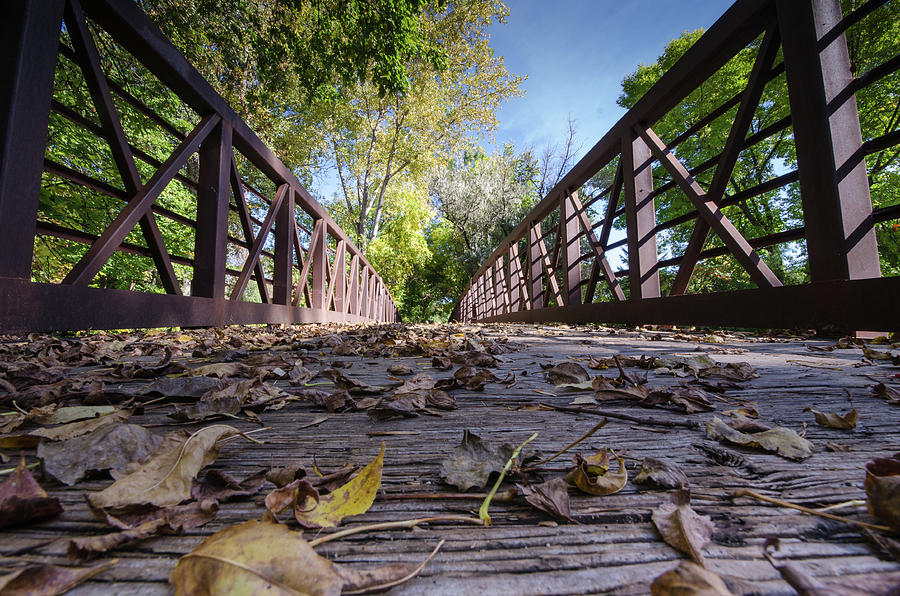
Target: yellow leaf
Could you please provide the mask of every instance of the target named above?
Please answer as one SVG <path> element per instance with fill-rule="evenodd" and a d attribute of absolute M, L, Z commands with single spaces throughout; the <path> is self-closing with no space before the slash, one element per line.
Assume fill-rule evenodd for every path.
<path fill-rule="evenodd" d="M 193 339 L 190 335 L 183 334 L 176 337 L 176 341 L 183 343 L 193 341 Z"/>
<path fill-rule="evenodd" d="M 385 444 L 382 443 L 380 454 L 351 480 L 327 495 L 319 497 L 317 503 L 314 497 L 306 496 L 302 504 L 298 503 L 294 511 L 296 520 L 303 526 L 309 528 L 336 527 L 344 517 L 365 513 L 371 506 L 381 482 Z"/>

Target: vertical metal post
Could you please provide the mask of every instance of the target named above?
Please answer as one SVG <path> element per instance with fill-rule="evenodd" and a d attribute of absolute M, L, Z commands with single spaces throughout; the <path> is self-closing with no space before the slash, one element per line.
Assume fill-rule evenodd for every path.
<path fill-rule="evenodd" d="M 529 244 L 528 251 L 530 294 L 531 310 L 542 308 L 544 304 L 543 273 L 542 257 L 538 245 L 541 241 L 542 232 L 540 222 L 534 222 L 529 227 Z"/>
<path fill-rule="evenodd" d="M 633 133 L 629 133 L 622 140 L 622 161 L 624 196 L 626 215 L 629 266 L 630 298 L 635 300 L 660 296 L 660 286 L 658 270 L 658 256 L 655 232 L 656 221 L 654 200 L 650 195 L 653 189 L 653 185 L 651 151 L 644 141 Z"/>
<path fill-rule="evenodd" d="M 335 311 L 341 313 L 346 311 L 347 276 L 346 255 L 346 244 L 342 240 L 340 243 L 341 247 L 337 254 L 333 270 L 334 280 L 334 299 Z"/>
<path fill-rule="evenodd" d="M 369 271 L 367 266 L 361 266 L 360 295 L 358 305 L 358 315 L 364 318 L 368 316 L 367 311 L 369 283 Z"/>
<path fill-rule="evenodd" d="M 291 304 L 291 297 L 293 286 L 294 250 L 293 243 L 294 239 L 295 211 L 295 193 L 293 189 L 289 189 L 279 208 L 276 218 L 274 234 L 275 238 L 273 282 L 273 304 Z"/>
<path fill-rule="evenodd" d="M 811 281 L 858 279 L 881 276 L 865 160 L 861 150 L 862 140 L 855 96 L 852 91 L 853 78 L 845 36 L 840 28 L 842 16 L 839 0 L 778 0 L 776 4 L 779 24 L 783 33 L 782 42 L 797 158 Z"/>
<path fill-rule="evenodd" d="M 509 291 L 510 303 L 510 312 L 519 312 L 522 308 L 522 298 L 520 290 L 521 282 L 521 262 L 519 256 L 518 242 L 516 241 L 511 243 L 508 249 Z"/>
<path fill-rule="evenodd" d="M 359 315 L 359 265 L 360 259 L 358 254 L 354 254 L 351 259 L 349 293 L 349 312 L 355 315 Z"/>
<path fill-rule="evenodd" d="M 63 0 L 8 0 L 2 6 L 3 16 L 0 20 L 0 277 L 31 279 L 35 230 L 54 76 L 63 10 Z"/>
<path fill-rule="evenodd" d="M 327 249 L 328 230 L 327 225 L 322 222 L 322 233 L 318 236 L 316 244 L 311 248 L 312 268 L 312 272 L 311 307 L 317 309 L 325 309 L 326 275 L 326 271 L 328 266 Z"/>
<path fill-rule="evenodd" d="M 195 235 L 195 254 L 191 287 L 191 295 L 215 298 L 224 297 L 225 289 L 226 247 L 228 227 L 228 210 L 230 202 L 230 176 L 232 156 L 232 129 L 229 123 L 220 122 L 203 142 L 199 150 L 199 181 L 197 195 L 197 225 Z"/>
<path fill-rule="evenodd" d="M 574 203 L 572 199 L 572 195 L 577 196 L 577 192 L 573 190 L 571 194 L 567 193 L 560 199 L 560 230 L 562 235 L 560 240 L 561 260 L 563 271 L 563 295 L 566 301 L 566 306 L 581 304 L 581 287 L 582 279 L 580 241 L 579 233 L 580 226 Z"/>

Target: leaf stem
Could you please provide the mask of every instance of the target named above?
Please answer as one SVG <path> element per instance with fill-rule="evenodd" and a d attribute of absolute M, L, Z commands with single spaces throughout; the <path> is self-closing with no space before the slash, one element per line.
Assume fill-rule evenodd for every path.
<path fill-rule="evenodd" d="M 531 471 L 557 458 L 591 436 L 607 424 L 608 420 L 605 418 L 601 421 L 585 434 L 555 454 L 536 463 L 529 467 L 523 469 L 522 471 Z"/>
<path fill-rule="evenodd" d="M 733 497 L 750 497 L 758 500 L 801 511 L 808 514 L 826 518 L 841 522 L 884 532 L 891 532 L 891 528 L 885 526 L 851 519 L 831 514 L 779 499 L 763 495 L 749 489 L 738 489 L 733 493 Z"/>
<path fill-rule="evenodd" d="M 313 540 L 309 541 L 309 545 L 314 548 L 319 545 L 352 535 L 373 531 L 395 529 L 409 529 L 424 523 L 438 522 L 439 521 L 471 523 L 477 525 L 484 525 L 481 519 L 469 516 L 447 515 L 388 522 L 382 522 L 349 528 L 329 534 Z"/>
<path fill-rule="evenodd" d="M 506 463 L 497 480 L 485 499 L 479 509 L 479 517 L 483 524 L 488 526 L 492 523 L 488 512 L 490 504 L 505 476 L 511 467 L 513 463 L 518 457 L 524 447 L 538 436 L 538 432 L 535 432 L 524 442 L 515 449 Z"/>

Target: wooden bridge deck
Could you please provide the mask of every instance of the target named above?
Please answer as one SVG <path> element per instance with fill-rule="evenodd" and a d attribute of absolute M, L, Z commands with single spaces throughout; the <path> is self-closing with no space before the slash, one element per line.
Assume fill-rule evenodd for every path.
<path fill-rule="evenodd" d="M 488 325 L 454 327 L 477 338 L 509 341 L 494 372 L 501 379 L 514 372 L 515 386 L 490 383 L 482 391 L 452 390 L 459 408 L 441 415 L 378 421 L 363 412 L 329 413 L 306 402 L 289 402 L 283 409 L 259 413 L 269 430 L 256 435 L 265 445 L 232 440 L 211 467 L 241 478 L 264 468 L 315 461 L 324 470 L 371 461 L 383 440 L 386 444 L 382 492 L 389 495 L 456 490 L 440 482 L 440 462 L 452 453 L 466 428 L 492 444 L 519 444 L 537 430 L 540 436 L 531 444 L 543 454 L 552 454 L 590 429 L 599 420 L 595 415 L 533 409 L 538 402 L 562 406 L 591 393 L 568 393 L 554 388 L 542 373 L 541 364 L 574 361 L 586 366 L 588 356 L 695 355 L 702 352 L 721 362 L 749 361 L 760 376 L 726 391 L 715 412 L 688 415 L 659 408 L 648 410 L 618 401 L 603 405 L 606 409 L 639 417 L 704 423 L 743 402 L 756 403 L 761 417 L 801 432 L 816 446 L 813 456 L 797 463 L 772 454 L 721 445 L 706 438 L 702 429 L 667 427 L 614 419 L 573 451 L 587 453 L 606 445 L 625 452 L 631 477 L 645 456 L 666 457 L 683 467 L 689 479 L 694 510 L 711 517 L 717 528 L 706 552 L 710 568 L 722 575 L 736 594 L 792 594 L 792 590 L 762 555 L 762 543 L 772 536 L 783 541 L 778 555 L 825 582 L 839 578 L 900 578 L 900 564 L 886 557 L 855 527 L 748 499 L 731 499 L 734 490 L 743 487 L 816 508 L 865 497 L 863 466 L 868 459 L 900 452 L 899 408 L 869 394 L 864 386 L 879 382 L 897 383 L 898 368 L 885 361 L 861 367 L 861 349 L 811 352 L 806 345 L 827 346 L 833 341 L 745 336 L 565 326 Z M 414 529 L 366 533 L 324 544 L 316 550 L 334 561 L 360 567 L 422 560 L 444 538 L 444 548 L 417 578 L 392 590 L 391 594 L 521 594 L 648 593 L 650 581 L 686 558 L 663 542 L 650 520 L 651 510 L 671 499 L 671 491 L 650 490 L 629 482 L 620 493 L 603 497 L 583 496 L 570 489 L 574 523 L 558 523 L 521 501 L 492 505 L 490 528 L 442 523 Z M 72 594 L 169 594 L 168 576 L 176 561 L 210 535 L 233 524 L 261 517 L 268 483 L 257 496 L 221 504 L 215 521 L 181 535 L 158 537 L 128 544 L 111 553 L 119 562 L 74 590 Z M 41 484 L 64 504 L 65 512 L 55 520 L 0 532 L 0 563 L 7 568 L 36 560 L 65 564 L 68 538 L 109 531 L 91 515 L 83 495 L 109 485 L 109 478 L 88 479 L 69 488 L 37 474 Z M 477 512 L 478 501 L 384 499 L 381 495 L 367 513 L 344 522 L 344 527 L 437 514 Z M 430 368 L 431 357 L 380 358 L 334 354 L 325 346 L 306 353 L 326 364 L 334 360 L 353 362 L 346 375 L 373 385 L 390 385 L 386 367 L 399 361 L 439 379 L 453 375 Z M 205 426 L 174 423 L 169 403 L 158 403 L 130 419 L 159 433 Z M 840 413 L 848 410 L 847 390 L 860 415 L 858 428 L 849 431 L 819 427 L 805 407 Z M 274 350 L 296 358 L 313 329 L 304 327 L 295 342 L 291 331 L 242 330 L 244 339 L 255 334 L 278 338 Z M 737 455 L 737 465 L 721 465 L 698 445 L 712 445 Z M 864 506 L 850 506 L 837 513 L 872 522 Z M 572 459 L 568 453 L 548 466 L 558 476 Z M 650 384 L 675 384 L 675 378 L 650 371 Z M 250 421 L 228 420 L 243 431 L 260 427 Z M 155 342 L 176 341 L 179 333 L 155 336 Z M 186 341 L 182 363 L 196 362 Z M 833 442 L 850 450 L 834 453 L 825 447 Z M 424 337 L 444 328 L 417 328 Z M 194 331 L 188 336 L 215 337 L 211 331 Z M 406 431 L 417 434 L 368 435 L 386 431 Z M 223 343 L 206 358 L 231 347 Z M 35 450 L 26 450 L 27 461 L 34 461 Z M 336 329 L 321 327 L 320 334 L 335 333 Z M 615 376 L 615 370 L 590 372 Z M 143 360 L 158 361 L 159 353 Z"/>

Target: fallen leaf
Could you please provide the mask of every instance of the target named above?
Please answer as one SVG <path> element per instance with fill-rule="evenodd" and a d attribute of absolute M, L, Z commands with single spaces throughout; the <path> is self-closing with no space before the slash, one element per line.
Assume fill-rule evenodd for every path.
<path fill-rule="evenodd" d="M 218 510 L 218 503 L 214 500 L 205 500 L 184 505 L 154 510 L 133 515 L 127 520 L 105 513 L 107 523 L 121 531 L 96 536 L 76 537 L 69 540 L 67 547 L 67 556 L 72 559 L 85 559 L 97 556 L 127 543 L 163 534 L 180 534 L 189 529 L 197 528 L 213 520 Z"/>
<path fill-rule="evenodd" d="M 348 482 L 326 495 L 317 497 L 313 494 L 296 492 L 294 512 L 295 519 L 305 528 L 336 527 L 343 518 L 364 513 L 371 507 L 381 482 L 381 477 L 385 447 L 383 442 L 377 457 Z"/>
<path fill-rule="evenodd" d="M 244 408 L 258 407 L 280 399 L 286 398 L 287 394 L 258 379 L 253 379 L 244 381 L 221 381 L 212 389 L 207 392 L 194 404 L 183 407 L 177 407 L 171 416 L 177 420 L 200 420 L 219 415 L 236 415 Z"/>
<path fill-rule="evenodd" d="M 700 369 L 699 374 L 700 377 L 719 377 L 736 381 L 746 381 L 760 376 L 749 363 L 743 362 L 723 364 L 717 362 L 716 365 Z"/>
<path fill-rule="evenodd" d="M 246 364 L 235 362 L 223 362 L 210 364 L 191 369 L 188 373 L 191 376 L 206 376 L 222 378 L 237 376 L 247 376 L 251 369 Z"/>
<path fill-rule="evenodd" d="M 474 487 L 483 487 L 487 485 L 492 474 L 500 473 L 513 451 L 512 447 L 506 444 L 497 449 L 488 446 L 475 434 L 465 430 L 460 444 L 453 455 L 442 462 L 441 476 L 444 481 L 464 491 Z"/>
<path fill-rule="evenodd" d="M 867 505 L 872 515 L 882 521 L 896 531 L 900 531 L 900 452 L 891 458 L 877 458 L 868 462 L 866 466 L 866 472 L 864 484 L 867 496 Z"/>
<path fill-rule="evenodd" d="M 25 434 L 13 435 L 0 438 L 0 448 L 28 448 L 36 446 L 41 439 L 56 440 L 66 440 L 89 433 L 106 426 L 121 423 L 131 415 L 131 410 L 117 410 L 112 414 L 65 424 L 59 426 L 39 428 L 30 430 Z"/>
<path fill-rule="evenodd" d="M 565 521 L 574 521 L 571 514 L 567 484 L 563 478 L 555 478 L 541 484 L 535 485 L 525 485 L 517 484 L 518 491 L 522 494 L 527 502 L 536 508 L 547 513 L 558 520 Z"/>
<path fill-rule="evenodd" d="M 83 478 L 87 472 L 109 470 L 114 478 L 124 475 L 130 463 L 143 463 L 157 449 L 162 439 L 141 426 L 130 424 L 111 424 L 105 425 L 91 433 L 58 442 L 41 441 L 37 449 L 37 456 L 41 459 L 45 471 L 64 484 L 71 486 Z"/>
<path fill-rule="evenodd" d="M 650 587 L 652 596 L 735 596 L 728 589 L 721 577 L 715 573 L 690 561 L 681 561 L 677 567 L 662 574 L 653 581 Z"/>
<path fill-rule="evenodd" d="M 352 394 L 375 394 L 382 393 L 386 390 L 382 387 L 378 387 L 366 384 L 351 378 L 345 375 L 335 368 L 325 370 L 322 374 L 334 382 L 335 387 L 345 390 Z"/>
<path fill-rule="evenodd" d="M 432 367 L 439 370 L 446 371 L 451 369 L 453 365 L 450 359 L 451 358 L 435 356 L 432 360 Z"/>
<path fill-rule="evenodd" d="M 316 554 L 299 533 L 293 532 L 283 525 L 269 522 L 249 521 L 225 529 L 209 537 L 193 551 L 179 559 L 169 578 L 177 596 L 210 596 L 224 594 L 300 594 L 310 596 L 337 596 L 341 594 L 383 590 L 415 576 L 431 558 L 420 564 L 397 564 L 361 572 L 336 564 Z"/>
<path fill-rule="evenodd" d="M 752 433 L 745 433 L 734 429 L 717 417 L 713 417 L 706 427 L 707 437 L 716 440 L 724 440 L 734 444 L 757 448 L 776 453 L 788 459 L 797 460 L 806 459 L 812 455 L 812 443 L 801 437 L 795 431 L 779 426 L 762 432 Z"/>
<path fill-rule="evenodd" d="M 99 509 L 124 507 L 130 505 L 150 504 L 163 507 L 177 504 L 190 498 L 192 481 L 200 471 L 214 460 L 220 449 L 218 441 L 239 434 L 236 429 L 225 425 L 212 425 L 189 435 L 183 431 L 169 432 L 151 458 L 137 470 L 121 478 L 102 491 L 86 495 L 90 504 Z"/>
<path fill-rule="evenodd" d="M 199 376 L 197 377 L 180 377 L 176 378 L 162 377 L 157 379 L 143 390 L 142 393 L 148 395 L 157 395 L 165 397 L 200 397 L 212 389 L 216 387 L 219 382 L 216 378 Z"/>
<path fill-rule="evenodd" d="M 865 357 L 871 360 L 876 361 L 881 361 L 892 360 L 894 356 L 890 353 L 867 348 L 863 348 L 863 353 Z"/>
<path fill-rule="evenodd" d="M 436 380 L 424 373 L 419 373 L 404 381 L 400 386 L 396 388 L 395 393 L 415 393 L 421 391 L 425 391 L 434 388 Z"/>
<path fill-rule="evenodd" d="M 582 383 L 590 379 L 589 373 L 579 364 L 572 362 L 564 362 L 554 366 L 547 371 L 547 375 L 550 382 L 557 386 Z"/>
<path fill-rule="evenodd" d="M 267 474 L 267 470 L 262 470 L 240 481 L 228 474 L 218 470 L 211 469 L 206 471 L 204 477 L 194 482 L 191 491 L 191 497 L 197 501 L 212 500 L 223 502 L 236 498 L 252 496 L 259 491 Z"/>
<path fill-rule="evenodd" d="M 63 594 L 90 578 L 108 569 L 117 563 L 116 559 L 90 567 L 83 568 L 69 567 L 63 567 L 50 564 L 33 564 L 23 568 L 17 569 L 0 577 L 0 594 L 7 595 L 32 595 L 53 596 Z"/>
<path fill-rule="evenodd" d="M 656 369 L 663 368 L 673 371 L 678 370 L 683 370 L 696 377 L 702 369 L 706 369 L 719 365 L 707 355 L 701 354 L 702 355 L 680 356 L 665 356 L 652 359 L 652 367 Z"/>
<path fill-rule="evenodd" d="M 689 483 L 684 471 L 678 466 L 667 460 L 650 457 L 646 457 L 642 462 L 641 468 L 638 474 L 632 480 L 634 484 L 643 485 L 649 485 L 661 488 L 682 489 L 688 487 Z"/>
<path fill-rule="evenodd" d="M 55 408 L 53 412 L 47 415 L 38 415 L 33 417 L 29 417 L 29 419 L 40 424 L 62 424 L 90 418 L 94 418 L 116 412 L 116 407 L 105 405 L 103 406 L 74 406 Z"/>
<path fill-rule="evenodd" d="M 637 404 L 644 407 L 661 406 L 671 404 L 688 414 L 711 411 L 715 409 L 715 405 L 710 400 L 711 394 L 699 388 L 677 387 L 668 389 L 658 389 L 650 391 L 648 395 Z"/>
<path fill-rule="evenodd" d="M 870 392 L 875 396 L 885 398 L 888 403 L 894 405 L 900 405 L 900 390 L 897 389 L 884 383 L 879 383 L 871 386 L 867 386 Z"/>
<path fill-rule="evenodd" d="M 567 474 L 565 478 L 566 482 L 577 487 L 585 493 L 596 496 L 603 496 L 613 494 L 624 488 L 628 478 L 627 471 L 623 459 L 610 450 L 604 448 L 599 454 L 585 458 L 579 455 L 576 456 L 576 467 Z M 610 453 L 617 460 L 618 470 L 614 473 L 609 471 L 609 457 Z"/>
<path fill-rule="evenodd" d="M 650 391 L 645 384 L 635 385 L 631 387 L 620 387 L 615 385 L 608 379 L 601 376 L 596 376 L 592 382 L 592 387 L 595 392 L 595 398 L 599 401 L 621 399 L 627 399 L 633 401 L 639 401 L 644 399 L 648 396 Z"/>
<path fill-rule="evenodd" d="M 0 528 L 23 525 L 55 517 L 63 513 L 63 508 L 58 498 L 49 497 L 36 481 L 26 467 L 24 456 L 9 478 L 0 483 Z"/>
<path fill-rule="evenodd" d="M 391 365 L 387 368 L 387 372 L 392 375 L 405 376 L 411 375 L 415 372 L 411 367 L 405 364 L 400 363 L 396 363 Z"/>
<path fill-rule="evenodd" d="M 675 495 L 673 503 L 664 503 L 652 512 L 651 519 L 667 544 L 679 550 L 690 555 L 694 562 L 701 566 L 705 567 L 705 560 L 701 551 L 710 541 L 715 528 L 709 516 L 699 516 L 690 506 L 690 493 L 685 490 L 679 490 Z"/>
<path fill-rule="evenodd" d="M 804 408 L 804 412 L 809 411 L 813 413 L 816 421 L 819 425 L 831 428 L 845 430 L 853 429 L 857 426 L 858 416 L 858 412 L 854 407 L 846 415 L 841 415 L 837 413 L 823 412 L 818 411 L 812 408 Z"/>

